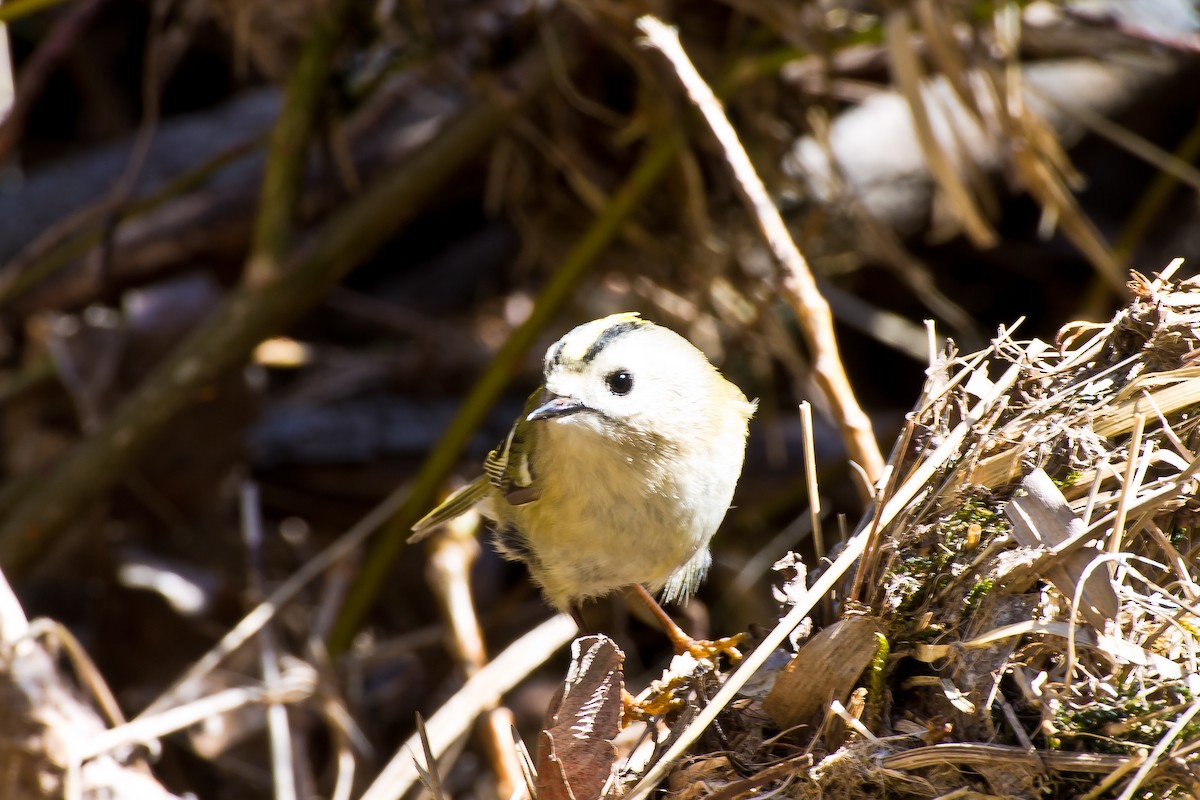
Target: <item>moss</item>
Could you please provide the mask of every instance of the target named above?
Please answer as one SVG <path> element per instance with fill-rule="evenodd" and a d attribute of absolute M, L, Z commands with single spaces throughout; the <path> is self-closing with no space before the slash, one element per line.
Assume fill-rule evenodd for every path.
<path fill-rule="evenodd" d="M 1169 535 L 1169 539 L 1172 545 L 1178 549 L 1185 550 L 1190 549 L 1192 537 L 1191 538 L 1192 528 L 1177 525 L 1171 528 Z"/>
<path fill-rule="evenodd" d="M 1060 489 L 1074 486 L 1082 476 L 1081 470 L 1073 469 L 1060 479 L 1053 479 L 1053 483 Z"/>
<path fill-rule="evenodd" d="M 978 606 L 979 601 L 989 593 L 994 586 L 995 582 L 994 578 L 977 578 L 968 592 L 965 601 L 966 614 L 971 615 L 974 613 Z"/>
<path fill-rule="evenodd" d="M 1186 685 L 1181 681 L 1160 685 L 1151 694 L 1133 693 L 1132 689 L 1141 685 L 1137 682 L 1130 682 L 1130 693 L 1114 697 L 1095 697 L 1085 706 L 1065 706 L 1055 714 L 1055 723 L 1062 740 L 1069 741 L 1073 734 L 1087 735 L 1087 750 L 1120 754 L 1128 754 L 1140 748 L 1157 744 L 1192 697 Z M 1183 742 L 1200 734 L 1200 719 L 1184 727 L 1178 738 Z"/>
<path fill-rule="evenodd" d="M 981 489 L 974 489 L 952 513 L 940 519 L 924 538 L 925 546 L 918 544 L 907 551 L 896 563 L 887 579 L 887 603 L 893 608 L 906 612 L 914 610 L 951 582 L 964 575 L 979 548 L 1010 529 L 1010 525 L 991 496 Z M 973 604 L 988 593 L 993 583 L 977 579 L 970 590 L 966 607 L 968 612 L 974 610 Z"/>

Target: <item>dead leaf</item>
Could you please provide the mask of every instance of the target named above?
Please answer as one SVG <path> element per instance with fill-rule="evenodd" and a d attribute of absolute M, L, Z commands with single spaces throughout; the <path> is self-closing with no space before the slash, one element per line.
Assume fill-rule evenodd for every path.
<path fill-rule="evenodd" d="M 596 635 L 577 638 L 572 644 L 572 662 L 567 677 L 539 740 L 537 767 L 537 795 L 540 800 L 593 800 L 600 797 L 609 779 L 616 756 L 614 740 L 618 734 L 622 707 L 624 655 L 609 637 Z"/>
<path fill-rule="evenodd" d="M 1013 499 L 1004 510 L 1013 526 L 1013 538 L 1024 547 L 1050 549 L 1080 533 L 1085 527 L 1084 522 L 1076 516 L 1058 488 L 1044 471 L 1038 467 L 1021 482 L 1027 494 Z M 1045 571 L 1044 575 L 1068 600 L 1074 597 L 1081 578 L 1085 575 L 1079 610 L 1088 621 L 1100 631 L 1106 630 L 1106 623 L 1118 616 L 1119 602 L 1110 581 L 1110 572 L 1106 569 L 1087 569 L 1098 552 L 1090 549 L 1079 549 L 1063 555 L 1057 564 Z"/>
<path fill-rule="evenodd" d="M 834 699 L 844 702 L 861 674 L 877 653 L 876 633 L 882 631 L 878 621 L 868 617 L 854 617 L 842 620 L 821 631 L 805 644 L 782 673 L 764 703 L 765 710 L 779 726 L 785 728 L 812 721 L 823 713 L 829 702 Z"/>

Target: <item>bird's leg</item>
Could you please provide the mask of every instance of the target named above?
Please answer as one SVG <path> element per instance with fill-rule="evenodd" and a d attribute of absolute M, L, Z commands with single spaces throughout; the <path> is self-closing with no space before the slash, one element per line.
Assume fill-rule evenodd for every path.
<path fill-rule="evenodd" d="M 573 603 L 569 609 L 569 613 L 576 623 L 580 635 L 585 635 L 595 630 L 589 624 L 587 620 L 582 607 Z"/>
<path fill-rule="evenodd" d="M 696 640 L 685 633 L 656 600 L 641 584 L 635 584 L 633 588 L 637 595 L 660 622 L 678 654 L 688 653 L 698 660 L 705 659 L 712 660 L 715 656 L 724 653 L 733 661 L 740 661 L 742 657 L 738 647 L 744 638 L 744 633 L 715 640 Z"/>

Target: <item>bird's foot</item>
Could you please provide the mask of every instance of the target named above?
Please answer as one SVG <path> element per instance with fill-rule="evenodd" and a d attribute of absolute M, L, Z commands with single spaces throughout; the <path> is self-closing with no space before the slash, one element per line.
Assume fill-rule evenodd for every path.
<path fill-rule="evenodd" d="M 652 717 L 664 715 L 683 707 L 684 701 L 675 694 L 676 689 L 686 685 L 686 680 L 681 678 L 659 685 L 655 685 L 646 698 L 640 700 L 626 691 L 622 693 L 622 710 L 620 724 L 623 728 L 634 722 L 648 719 Z"/>
<path fill-rule="evenodd" d="M 680 654 L 687 653 L 697 660 L 715 661 L 718 656 L 724 654 L 734 663 L 740 662 L 743 657 L 738 647 L 746 640 L 746 634 L 740 633 L 733 636 L 713 640 L 693 639 L 689 636 L 674 642 L 676 649 Z"/>

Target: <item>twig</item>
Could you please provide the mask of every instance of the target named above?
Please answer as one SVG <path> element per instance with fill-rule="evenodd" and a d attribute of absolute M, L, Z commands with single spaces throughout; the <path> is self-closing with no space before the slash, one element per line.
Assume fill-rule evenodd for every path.
<path fill-rule="evenodd" d="M 301 250 L 277 279 L 268 285 L 243 284 L 142 382 L 95 435 L 83 441 L 37 481 L 12 482 L 0 494 L 0 507 L 7 510 L 0 522 L 0 562 L 10 569 L 30 564 L 76 516 L 84 505 L 113 485 L 179 413 L 186 409 L 223 370 L 242 362 L 260 341 L 280 330 L 317 302 L 352 267 L 368 257 L 407 220 L 412 218 L 431 194 L 503 129 L 522 102 L 533 95 L 546 83 L 544 59 L 536 53 L 521 61 L 508 75 L 503 87 L 494 86 L 418 153 L 373 184 L 316 232 L 308 249 Z"/>
<path fill-rule="evenodd" d="M 694 67 L 682 47 L 676 30 L 649 14 L 638 19 L 638 27 L 646 36 L 647 43 L 662 52 L 670 62 L 692 101 L 701 112 L 722 147 L 742 195 L 775 259 L 781 267 L 780 290 L 791 306 L 814 358 L 813 369 L 816 382 L 830 402 L 852 460 L 860 464 L 874 483 L 882 472 L 884 461 L 874 437 L 869 419 L 858 404 L 841 362 L 829 307 L 820 293 L 806 261 L 794 243 L 778 210 L 771 200 L 715 95 Z"/>
<path fill-rule="evenodd" d="M 574 621 L 567 615 L 557 615 L 523 636 L 507 648 L 470 680 L 426 722 L 426 733 L 433 756 L 438 757 L 464 735 L 482 710 L 498 702 L 500 697 L 572 638 L 578 632 Z M 403 744 L 380 774 L 362 796 L 360 800 L 394 800 L 402 796 L 420 777 L 413 756 L 423 748 L 419 739 L 415 734 Z"/>
<path fill-rule="evenodd" d="M 839 701 L 835 699 L 830 702 L 829 710 L 832 714 L 840 719 L 843 723 L 868 741 L 877 741 L 879 737 L 875 735 L 856 717 L 849 713 L 843 704 Z"/>
<path fill-rule="evenodd" d="M 15 66 L 12 56 L 8 27 L 0 23 L 0 121 L 0 130 L 4 129 L 2 124 L 11 120 L 12 112 L 17 103 L 16 93 L 16 80 L 14 74 Z M 0 161 L 4 160 L 0 156 Z"/>
<path fill-rule="evenodd" d="M 124 169 L 101 205 L 100 245 L 92 254 L 95 273 L 100 276 L 100 284 L 106 284 L 109 280 L 117 229 L 122 219 L 122 210 L 134 196 L 159 131 L 163 89 L 186 48 L 188 35 L 201 20 L 200 4 L 194 0 L 177 4 L 167 0 L 156 0 L 150 4 L 151 17 L 143 54 L 141 95 L 142 117 L 128 155 Z M 175 36 L 168 36 L 169 28 L 174 28 Z"/>
<path fill-rule="evenodd" d="M 800 404 L 800 411 L 805 462 L 804 463 L 806 484 L 809 495 L 809 507 L 815 558 L 819 562 L 825 558 L 824 538 L 821 528 L 821 507 L 815 455 L 815 439 L 813 427 L 811 402 L 805 401 Z"/>
<path fill-rule="evenodd" d="M 16 20 L 62 3 L 68 0 L 11 0 L 0 7 L 0 24 Z"/>
<path fill-rule="evenodd" d="M 293 224 L 309 162 L 308 151 L 319 103 L 327 88 L 331 62 L 345 25 L 351 3 L 347 0 L 313 5 L 312 28 L 290 76 L 285 90 L 283 107 L 272 131 L 251 250 L 243 280 L 252 285 L 271 283 L 278 278 L 292 235 Z"/>
<path fill-rule="evenodd" d="M 437 536 L 431 544 L 426 573 L 436 596 L 442 616 L 448 621 L 454 657 L 468 678 L 475 676 L 487 663 L 487 653 L 470 586 L 471 569 L 479 554 L 480 544 L 475 535 L 479 522 L 478 514 L 469 514 L 454 520 L 444 534 Z M 480 734 L 497 783 L 497 797 L 508 797 L 523 782 L 519 763 L 511 742 L 510 732 L 515 723 L 511 710 L 499 705 L 488 708 L 480 721 Z"/>
<path fill-rule="evenodd" d="M 53 286 L 41 292 L 37 291 L 45 281 L 79 260 L 102 241 L 109 214 L 110 197 L 105 197 L 74 212 L 43 230 L 24 248 L 0 268 L 0 306 L 7 306 L 32 295 L 16 313 L 23 316 L 42 308 L 61 308 L 84 305 L 95 294 L 94 281 L 69 278 L 52 282 Z M 120 210 L 118 221 L 123 223 L 143 216 L 180 196 L 196 190 L 228 166 L 259 148 L 265 138 L 264 134 L 254 136 L 212 156 L 209 160 L 173 178 L 160 188 L 145 196 L 128 201 Z M 130 280 L 127 274 L 115 276 L 121 283 Z"/>
<path fill-rule="evenodd" d="M 293 800 L 297 797 L 295 769 L 288 712 L 284 704 L 274 701 L 267 705 L 267 719 L 274 784 L 274 797 L 278 800 Z M 247 554 L 247 584 L 253 603 L 260 603 L 266 595 L 262 553 L 263 533 L 258 488 L 253 482 L 247 481 L 242 484 L 241 499 L 242 532 Z M 273 626 L 268 624 L 263 626 L 259 639 L 260 659 L 264 683 L 269 692 L 278 690 L 281 676 L 277 639 Z"/>
<path fill-rule="evenodd" d="M 401 486 L 389 495 L 340 538 L 306 563 L 249 613 L 200 659 L 196 660 L 180 678 L 141 713 L 139 719 L 154 714 L 176 704 L 181 697 L 189 696 L 196 682 L 210 673 L 226 658 L 246 643 L 285 605 L 297 596 L 305 586 L 332 566 L 359 550 L 367 538 L 385 524 L 405 502 L 409 488 Z"/>
<path fill-rule="evenodd" d="M 140 716 L 129 722 L 103 731 L 89 738 L 82 750 L 75 754 L 82 759 L 86 760 L 122 747 L 149 742 L 250 704 L 273 702 L 299 702 L 311 696 L 311 686 L 288 686 L 282 693 L 247 687 L 227 689 L 155 714 Z"/>

